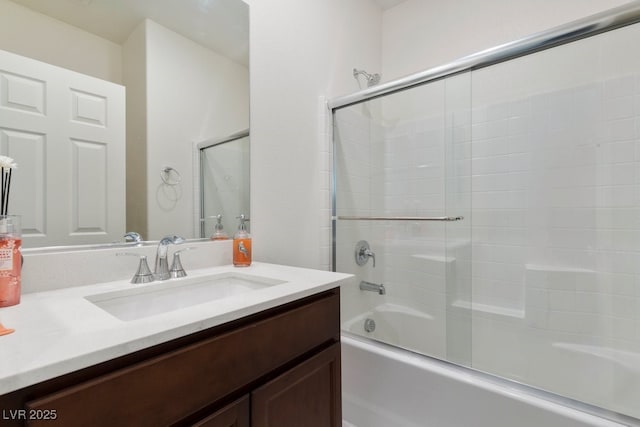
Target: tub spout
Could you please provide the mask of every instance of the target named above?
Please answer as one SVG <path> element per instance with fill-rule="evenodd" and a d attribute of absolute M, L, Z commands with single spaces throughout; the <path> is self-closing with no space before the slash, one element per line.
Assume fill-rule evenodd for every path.
<path fill-rule="evenodd" d="M 359 286 L 360 290 L 376 292 L 380 295 L 384 295 L 386 294 L 386 290 L 383 284 L 377 284 L 370 282 L 365 281 L 361 281 Z"/>

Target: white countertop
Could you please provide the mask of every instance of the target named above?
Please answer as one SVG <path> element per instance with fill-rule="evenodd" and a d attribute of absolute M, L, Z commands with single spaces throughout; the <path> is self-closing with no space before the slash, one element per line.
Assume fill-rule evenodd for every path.
<path fill-rule="evenodd" d="M 285 283 L 136 320 L 123 322 L 85 299 L 89 295 L 141 286 L 153 285 L 157 282 L 145 285 L 133 285 L 125 280 L 32 293 L 23 295 L 19 305 L 0 309 L 0 321 L 5 327 L 15 329 L 14 333 L 0 337 L 0 395 L 161 343 L 224 323 L 339 286 L 352 276 L 346 274 L 261 263 L 253 263 L 250 267 L 236 268 L 231 265 L 189 271 L 189 278 L 213 274 L 231 272 L 261 276 L 285 281 Z"/>

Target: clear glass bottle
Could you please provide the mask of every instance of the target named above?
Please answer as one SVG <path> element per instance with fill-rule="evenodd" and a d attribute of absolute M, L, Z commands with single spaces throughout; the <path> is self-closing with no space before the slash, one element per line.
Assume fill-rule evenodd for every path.
<path fill-rule="evenodd" d="M 233 247 L 233 264 L 237 267 L 246 267 L 251 265 L 252 257 L 251 249 L 252 247 L 251 237 L 246 228 L 245 222 L 248 221 L 242 213 L 238 218 L 240 221 L 238 229 L 234 236 Z"/>
<path fill-rule="evenodd" d="M 217 219 L 217 223 L 216 223 L 213 235 L 211 236 L 211 240 L 227 240 L 230 238 L 224 230 L 222 223 L 222 217 L 221 213 L 214 217 Z"/>

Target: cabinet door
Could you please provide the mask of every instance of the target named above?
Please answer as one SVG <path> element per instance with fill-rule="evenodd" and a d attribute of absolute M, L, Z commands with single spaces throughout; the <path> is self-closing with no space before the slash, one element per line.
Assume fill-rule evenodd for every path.
<path fill-rule="evenodd" d="M 247 395 L 230 404 L 211 415 L 193 425 L 195 427 L 250 427 L 250 403 L 249 396 Z"/>
<path fill-rule="evenodd" d="M 341 427 L 340 356 L 340 343 L 337 343 L 262 386 L 252 392 L 251 422 L 253 427 Z"/>

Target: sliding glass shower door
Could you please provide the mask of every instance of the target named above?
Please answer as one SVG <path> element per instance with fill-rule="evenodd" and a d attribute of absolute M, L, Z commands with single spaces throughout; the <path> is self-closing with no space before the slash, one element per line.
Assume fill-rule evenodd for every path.
<path fill-rule="evenodd" d="M 640 419 L 640 56 L 636 55 L 640 26 L 637 24 L 472 72 L 473 133 L 472 156 L 473 174 L 473 303 L 486 309 L 473 311 L 473 364 L 475 368 Z"/>
<path fill-rule="evenodd" d="M 213 235 L 218 215 L 222 215 L 222 225 L 230 238 L 237 228 L 238 221 L 236 218 L 241 214 L 250 217 L 249 165 L 250 147 L 250 139 L 248 130 L 220 140 L 202 143 L 198 148 L 198 152 L 200 167 L 200 237 L 209 237 Z"/>
<path fill-rule="evenodd" d="M 447 77 L 437 74 L 431 81 L 334 109 L 334 208 L 335 270 L 356 274 L 357 285 L 343 290 L 342 330 L 458 364 L 529 386 L 522 389 L 613 418 L 640 416 L 640 57 L 637 53 L 640 24 L 634 24 L 497 63 L 476 61 L 461 75 L 459 66 Z"/>
<path fill-rule="evenodd" d="M 470 302 L 470 226 L 465 220 L 470 208 L 470 94 L 470 74 L 465 74 L 337 110 L 334 114 L 335 186 L 335 270 L 356 274 L 359 287 L 345 291 L 342 317 L 347 331 L 417 352 L 462 363 L 470 363 L 470 317 L 464 309 Z"/>

